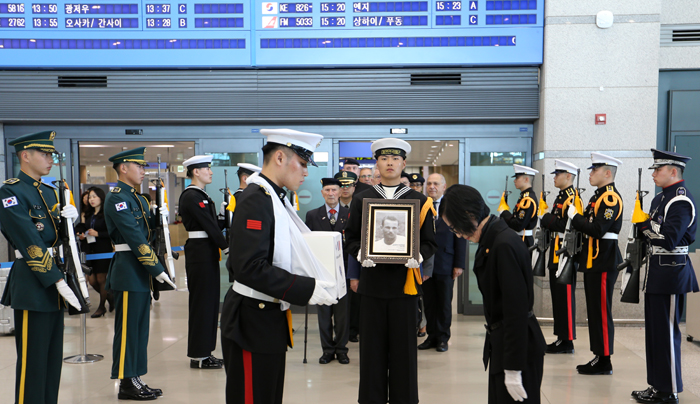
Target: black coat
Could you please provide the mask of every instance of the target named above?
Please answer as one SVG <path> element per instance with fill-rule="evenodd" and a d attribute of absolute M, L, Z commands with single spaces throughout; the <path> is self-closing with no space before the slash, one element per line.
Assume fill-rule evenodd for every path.
<path fill-rule="evenodd" d="M 337 212 L 338 217 L 335 225 L 332 229 L 328 218 L 325 204 L 320 207 L 307 212 L 305 224 L 313 231 L 336 231 L 343 234 L 343 258 L 346 269 L 348 266 L 348 255 L 347 250 L 345 247 L 345 240 L 344 231 L 347 224 L 349 214 L 349 210 L 338 203 L 338 214 Z"/>
<path fill-rule="evenodd" d="M 436 221 L 436 227 L 435 240 L 438 247 L 435 256 L 433 270 L 433 274 L 442 275 L 451 275 L 454 267 L 464 269 L 466 264 L 466 249 L 467 243 L 466 239 L 458 238 L 449 228 L 441 218 Z"/>
<path fill-rule="evenodd" d="M 546 343 L 536 318 L 532 313 L 534 301 L 533 282 L 530 254 L 519 236 L 501 219 L 491 216 L 483 229 L 474 261 L 474 271 L 483 300 L 485 318 L 490 331 L 486 338 L 484 350 L 484 363 L 490 360 L 489 373 L 493 374 L 509 370 L 527 370 L 528 362 L 544 355 Z"/>
<path fill-rule="evenodd" d="M 551 212 L 543 215 L 540 222 L 541 226 L 552 232 L 549 253 L 548 269 L 556 270 L 558 266 L 558 260 L 554 263 L 554 252 L 561 247 L 561 236 L 557 247 L 556 244 L 556 233 L 564 233 L 567 225 L 568 219 L 566 211 L 571 203 L 573 203 L 575 196 L 575 190 L 573 185 L 560 191 L 551 208 Z"/>
<path fill-rule="evenodd" d="M 95 243 L 87 243 L 87 239 L 85 240 L 87 244 L 87 253 L 91 254 L 112 252 L 113 250 L 112 244 L 110 239 L 105 220 L 104 214 L 99 214 L 95 215 L 90 215 L 85 218 L 85 223 L 81 223 L 81 232 L 87 234 L 87 230 L 92 229 L 98 232 Z M 77 232 L 80 226 L 76 225 L 76 230 Z M 83 225 L 85 229 L 82 229 Z"/>
<path fill-rule="evenodd" d="M 217 213 L 215 204 L 206 192 L 199 188 L 194 186 L 190 186 L 183 191 L 179 200 L 179 209 L 185 229 L 188 231 L 205 231 L 209 238 L 188 238 L 185 247 L 185 255 L 187 262 L 204 262 L 219 261 L 219 249 L 224 250 L 228 247 L 226 240 L 222 232 L 225 222 L 217 220 Z"/>

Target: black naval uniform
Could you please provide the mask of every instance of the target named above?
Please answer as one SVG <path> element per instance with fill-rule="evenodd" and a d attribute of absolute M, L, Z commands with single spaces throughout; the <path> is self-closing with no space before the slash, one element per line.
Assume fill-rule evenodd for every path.
<path fill-rule="evenodd" d="M 621 197 L 614 183 L 597 189 L 589 201 L 583 215 L 576 215 L 572 221 L 573 227 L 584 234 L 583 249 L 579 255 L 578 266 L 579 271 L 584 273 L 584 282 L 591 352 L 598 356 L 608 356 L 613 354 L 614 342 L 614 325 L 612 315 L 612 301 L 614 286 L 618 276 L 617 267 L 622 261 L 617 239 L 623 222 L 622 215 L 623 205 Z"/>
<path fill-rule="evenodd" d="M 572 341 L 576 338 L 575 315 L 576 311 L 575 304 L 575 293 L 576 285 L 567 285 L 559 283 L 556 279 L 559 257 L 555 255 L 555 251 L 560 249 L 568 218 L 566 211 L 575 198 L 575 187 L 571 186 L 560 191 L 552 206 L 551 212 L 544 214 L 540 221 L 542 227 L 548 229 L 553 233 L 549 251 L 549 259 L 548 263 L 550 287 L 551 291 L 554 323 L 554 334 L 562 341 Z"/>
<path fill-rule="evenodd" d="M 372 268 L 362 268 L 359 281 L 358 292 L 361 296 L 360 319 L 360 382 L 358 403 L 364 404 L 390 403 L 395 404 L 418 404 L 416 319 L 417 295 L 408 295 L 404 293 L 404 285 L 406 281 L 407 269 L 403 264 L 378 264 Z M 382 185 L 378 185 L 368 190 L 354 195 L 350 211 L 349 222 L 345 232 L 349 256 L 356 257 L 360 249 L 363 214 L 362 209 L 364 198 L 384 198 Z M 438 247 L 435 241 L 433 214 L 428 212 L 420 232 L 420 252 L 424 260 L 433 256 Z M 427 200 L 426 196 L 401 184 L 396 189 L 393 199 L 416 199 L 420 201 L 421 209 Z M 423 294 L 420 285 L 416 284 L 418 294 Z"/>
<path fill-rule="evenodd" d="M 514 403 L 504 383 L 506 370 L 520 370 L 522 374 L 522 382 L 528 397 L 526 403 L 540 403 L 540 388 L 542 379 L 545 345 L 545 340 L 537 320 L 533 313 L 534 296 L 533 287 L 533 278 L 529 253 L 517 235 L 508 230 L 509 226 L 504 220 L 491 216 L 483 228 L 474 262 L 474 271 L 483 299 L 487 333 L 485 341 L 483 357 L 484 364 L 489 370 L 488 402 L 491 404 Z"/>
<path fill-rule="evenodd" d="M 678 393 L 683 391 L 681 372 L 680 346 L 682 337 L 679 327 L 679 318 L 684 307 L 685 293 L 700 291 L 692 263 L 687 254 L 687 246 L 695 241 L 697 226 L 695 202 L 684 181 L 680 181 L 663 189 L 651 202 L 650 211 L 650 219 L 637 225 L 643 233 L 650 250 L 648 272 L 644 280 L 645 296 L 645 324 L 647 379 L 648 384 L 661 392 Z"/>
<path fill-rule="evenodd" d="M 348 350 L 347 345 L 349 337 L 349 293 L 348 293 L 331 306 L 317 305 L 317 313 L 321 343 L 324 354 L 335 354 L 342 353 L 347 354 Z M 306 224 L 309 229 L 313 231 L 334 231 L 342 233 L 347 223 L 349 211 L 338 203 L 337 221 L 333 224 L 330 223 L 325 204 L 318 208 L 308 211 L 306 217 Z M 335 330 L 335 338 L 332 337 Z"/>
<path fill-rule="evenodd" d="M 206 232 L 206 237 L 189 237 L 184 246 L 185 256 L 185 265 L 188 282 L 189 297 L 188 344 L 187 357 L 198 359 L 210 357 L 216 346 L 220 292 L 220 276 L 219 272 L 220 250 L 225 250 L 228 246 L 225 238 L 221 231 L 226 221 L 218 221 L 216 209 L 213 201 L 205 191 L 198 187 L 191 185 L 182 192 L 179 201 L 179 209 L 185 229 L 189 232 Z"/>
<path fill-rule="evenodd" d="M 3 207 L 0 211 L 0 221 L 2 232 L 13 248 L 21 254 L 13 263 L 0 304 L 14 308 L 15 336 L 17 354 L 15 388 L 15 403 L 57 403 L 63 358 L 64 315 L 63 310 L 65 304 L 54 283 L 64 278 L 56 264 L 51 250 L 61 244 L 57 231 L 60 214 L 56 189 L 20 171 L 18 177 L 6 180 L 0 190 Z"/>
<path fill-rule="evenodd" d="M 512 229 L 516 231 L 521 236 L 527 247 L 533 246 L 534 242 L 533 232 L 537 225 L 537 218 L 538 204 L 532 186 L 521 193 L 513 212 L 507 211 L 503 211 L 500 216 L 507 224 Z"/>
<path fill-rule="evenodd" d="M 115 330 L 113 345 L 113 362 L 111 379 L 127 379 L 141 376 L 147 373 L 147 350 L 150 323 L 149 319 L 151 299 L 151 279 L 166 271 L 148 242 L 153 236 L 151 229 L 155 227 L 155 217 L 151 213 L 148 201 L 132 187 L 121 181 L 107 196 L 104 205 L 105 219 L 110 237 L 117 250 L 111 262 L 106 282 L 106 288 L 114 293 L 116 307 Z M 128 246 L 129 251 L 118 251 L 124 245 Z"/>
<path fill-rule="evenodd" d="M 221 337 L 225 368 L 227 373 L 226 390 L 226 404 L 282 404 L 284 382 L 286 347 L 291 345 L 291 332 L 286 313 L 280 310 L 280 303 L 260 300 L 244 296 L 229 288 L 224 301 L 221 317 Z M 229 260 L 228 270 L 236 281 L 266 295 L 297 305 L 306 305 L 313 294 L 316 282 L 313 278 L 294 275 L 283 269 L 272 265 L 274 250 L 275 214 L 271 198 L 276 197 L 287 203 L 285 191 L 261 174 L 275 191 L 276 195 L 270 195 L 267 190 L 255 184 L 249 184 L 237 199 L 236 210 L 231 228 L 230 256 L 236 258 Z"/>

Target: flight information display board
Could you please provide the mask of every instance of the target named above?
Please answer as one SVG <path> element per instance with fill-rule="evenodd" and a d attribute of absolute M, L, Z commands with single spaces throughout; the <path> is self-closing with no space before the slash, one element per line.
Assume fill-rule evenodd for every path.
<path fill-rule="evenodd" d="M 225 3 L 211 3 L 202 0 L 156 1 L 149 0 L 47 1 L 42 0 L 35 2 L 0 2 L 0 68 L 182 68 L 325 67 L 532 65 L 542 64 L 544 0 L 484 0 L 338 1 L 316 0 L 311 1 L 273 2 L 258 0 L 229 0 Z"/>

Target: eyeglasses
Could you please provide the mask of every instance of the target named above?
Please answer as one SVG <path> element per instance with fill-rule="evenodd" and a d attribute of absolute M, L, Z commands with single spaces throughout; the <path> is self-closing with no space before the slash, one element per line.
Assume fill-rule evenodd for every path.
<path fill-rule="evenodd" d="M 356 186 L 353 184 L 351 185 L 341 185 L 341 188 L 350 188 Z"/>

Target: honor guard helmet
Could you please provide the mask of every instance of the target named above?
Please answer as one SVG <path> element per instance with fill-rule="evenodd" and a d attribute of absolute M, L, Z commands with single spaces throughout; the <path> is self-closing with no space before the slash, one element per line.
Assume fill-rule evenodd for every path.
<path fill-rule="evenodd" d="M 57 153 L 53 143 L 56 133 L 53 131 L 44 131 L 40 132 L 24 135 L 9 142 L 9 145 L 15 147 L 15 152 L 32 149 L 47 153 Z"/>
<path fill-rule="evenodd" d="M 314 151 L 321 143 L 323 136 L 318 134 L 302 132 L 289 129 L 261 129 L 260 133 L 267 137 L 267 143 L 274 143 L 283 145 L 293 150 L 299 157 L 316 167 L 317 165 L 312 158 Z"/>

